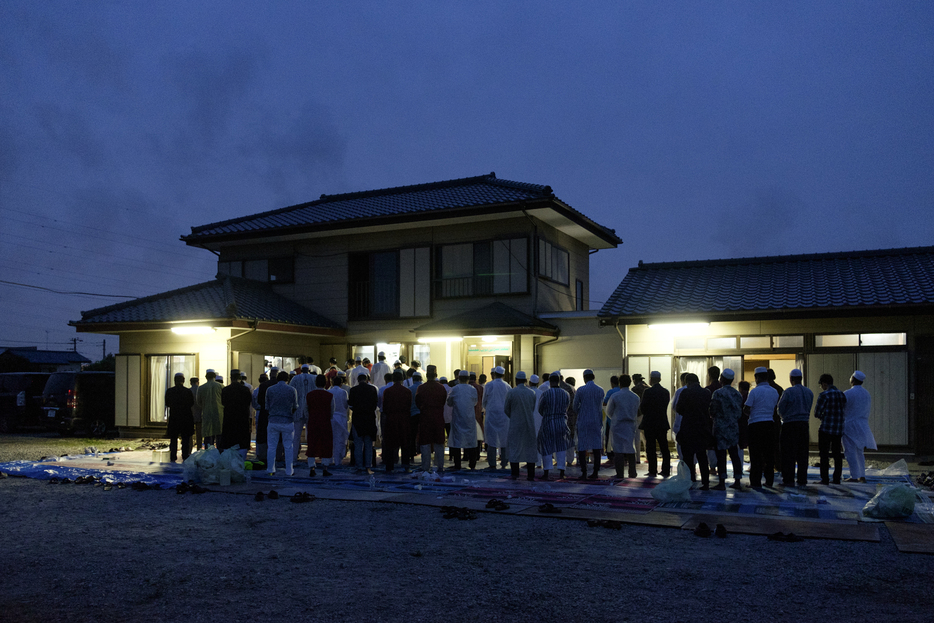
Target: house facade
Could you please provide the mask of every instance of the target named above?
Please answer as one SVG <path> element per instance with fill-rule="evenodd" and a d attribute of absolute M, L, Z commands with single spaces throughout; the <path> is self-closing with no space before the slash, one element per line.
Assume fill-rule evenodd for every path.
<path fill-rule="evenodd" d="M 881 451 L 930 453 L 934 449 L 934 384 L 930 381 L 934 366 L 934 246 L 848 253 L 834 253 L 725 260 L 642 264 L 632 268 L 599 313 L 600 323 L 617 334 L 626 370 L 648 376 L 649 370 L 661 370 L 666 387 L 676 387 L 681 372 L 692 372 L 705 379 L 708 366 L 734 369 L 738 378 L 753 382 L 753 370 L 760 365 L 775 370 L 778 384 L 788 386 L 788 373 L 795 368 L 802 369 L 806 386 L 817 388 L 820 374 L 830 373 L 839 389 L 847 390 L 851 373 L 858 369 L 867 375 L 865 386 L 873 397 L 870 424 Z M 811 440 L 816 444 L 818 420 L 811 418 Z"/>
<path fill-rule="evenodd" d="M 215 253 L 219 259 L 216 279 L 191 287 L 82 313 L 82 319 L 71 323 L 79 331 L 119 334 L 121 351 L 117 362 L 117 423 L 127 435 L 165 426 L 164 391 L 175 372 L 202 377 L 209 367 L 223 374 L 234 368 L 245 371 L 252 383 L 271 365 L 290 370 L 311 359 L 323 368 L 331 356 L 341 363 L 358 355 L 375 361 L 377 352 L 436 365 L 444 374 L 461 367 L 480 373 L 500 364 L 509 372 L 539 370 L 542 343 L 552 342 L 561 333 L 558 325 L 547 318 L 584 313 L 596 328 L 595 312 L 589 310 L 589 254 L 621 244 L 614 231 L 596 223 L 556 197 L 550 187 L 498 179 L 491 174 L 458 180 L 330 196 L 286 208 L 193 228 L 183 242 Z"/>

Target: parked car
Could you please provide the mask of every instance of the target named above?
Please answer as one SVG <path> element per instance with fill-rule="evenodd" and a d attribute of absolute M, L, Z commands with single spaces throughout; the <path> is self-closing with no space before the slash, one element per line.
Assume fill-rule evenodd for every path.
<path fill-rule="evenodd" d="M 17 373 L 0 373 L 0 433 L 6 433 L 15 432 L 18 428 L 44 426 L 44 412 L 42 408 L 42 393 L 51 373 L 25 372 Z"/>
<path fill-rule="evenodd" d="M 115 427 L 115 372 L 58 372 L 50 375 L 43 392 L 43 407 L 47 428 L 58 431 L 62 436 L 69 436 L 78 431 L 84 431 L 91 436 L 100 437 Z"/>

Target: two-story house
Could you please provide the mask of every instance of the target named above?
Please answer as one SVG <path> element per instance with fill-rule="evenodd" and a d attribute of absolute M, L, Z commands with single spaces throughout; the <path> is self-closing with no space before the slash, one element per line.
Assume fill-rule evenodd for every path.
<path fill-rule="evenodd" d="M 163 393 L 176 372 L 202 377 L 209 367 L 223 374 L 234 368 L 244 371 L 252 383 L 272 364 L 290 370 L 311 358 L 323 368 L 332 356 L 341 363 L 357 354 L 375 361 L 377 352 L 435 365 L 444 374 L 463 367 L 479 373 L 502 364 L 510 375 L 516 370 L 539 371 L 537 345 L 554 341 L 560 331 L 556 318 L 596 314 L 589 311 L 589 254 L 621 244 L 614 231 L 596 223 L 556 197 L 549 186 L 500 180 L 492 174 L 434 183 L 320 197 L 308 203 L 192 228 L 182 241 L 218 255 L 217 278 L 204 283 L 82 313 L 82 319 L 71 323 L 78 331 L 119 334 L 117 423 L 128 434 L 164 425 Z"/>

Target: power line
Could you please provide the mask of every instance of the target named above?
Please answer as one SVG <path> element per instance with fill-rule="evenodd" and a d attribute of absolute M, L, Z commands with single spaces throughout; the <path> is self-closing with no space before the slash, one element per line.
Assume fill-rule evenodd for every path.
<path fill-rule="evenodd" d="M 51 292 L 56 294 L 98 297 L 128 299 L 135 299 L 141 297 L 122 295 L 115 295 L 70 291 L 61 291 L 39 286 L 8 281 L 4 280 L 0 280 L 0 283 L 15 286 Z"/>

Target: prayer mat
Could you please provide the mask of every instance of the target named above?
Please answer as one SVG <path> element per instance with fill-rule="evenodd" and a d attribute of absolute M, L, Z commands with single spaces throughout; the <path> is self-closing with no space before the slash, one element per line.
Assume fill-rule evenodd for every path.
<path fill-rule="evenodd" d="M 877 542 L 881 540 L 877 526 L 854 522 L 842 523 L 826 523 L 788 519 L 779 519 L 760 517 L 740 517 L 733 515 L 697 515 L 685 522 L 681 528 L 685 530 L 694 530 L 701 521 L 712 527 L 719 523 L 725 526 L 727 534 L 770 535 L 780 532 L 785 534 L 792 533 L 799 537 L 844 540 Z"/>

